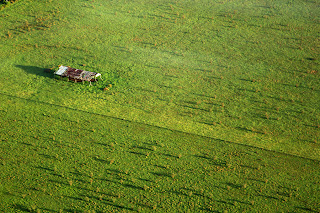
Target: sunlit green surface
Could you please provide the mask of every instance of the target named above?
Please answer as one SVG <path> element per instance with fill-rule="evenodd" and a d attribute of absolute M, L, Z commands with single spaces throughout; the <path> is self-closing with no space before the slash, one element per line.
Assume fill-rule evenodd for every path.
<path fill-rule="evenodd" d="M 12 211 L 83 211 L 87 210 L 106 211 L 175 211 L 254 211 L 319 211 L 318 196 L 319 184 L 320 91 L 319 70 L 319 1 L 145 1 L 41 1 L 21 0 L 0 12 L 0 36 L 1 162 L 1 184 L 1 192 L 3 210 L 10 207 Z M 56 68 L 60 64 L 102 73 L 104 80 L 96 82 L 94 86 L 62 80 L 42 71 L 46 68 Z"/>

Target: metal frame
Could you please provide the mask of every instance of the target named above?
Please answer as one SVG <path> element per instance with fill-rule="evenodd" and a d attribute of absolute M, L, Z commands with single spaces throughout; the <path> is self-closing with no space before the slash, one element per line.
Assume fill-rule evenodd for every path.
<path fill-rule="evenodd" d="M 75 82 L 80 81 L 84 83 L 84 81 L 89 81 L 91 86 L 91 81 L 96 81 L 98 76 L 101 80 L 102 78 L 100 73 L 86 71 L 69 67 L 70 66 L 63 66 L 61 65 L 57 71 L 53 74 L 63 77 L 68 77 L 68 81 L 70 80 L 74 80 Z"/>

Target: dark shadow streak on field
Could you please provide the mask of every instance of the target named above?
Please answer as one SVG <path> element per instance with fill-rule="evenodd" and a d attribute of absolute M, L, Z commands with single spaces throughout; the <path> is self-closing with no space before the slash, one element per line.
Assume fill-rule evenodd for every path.
<path fill-rule="evenodd" d="M 65 186 L 70 186 L 70 184 L 60 181 L 51 179 L 48 179 L 48 181 L 59 185 L 62 186 L 62 185 Z M 80 190 L 87 191 L 88 191 L 92 192 L 94 190 L 86 188 L 77 186 L 74 187 Z M 83 183 L 87 183 L 90 184 L 87 182 L 76 179 L 74 179 L 72 180 L 78 181 Z M 60 176 L 60 178 L 64 178 L 62 177 Z M 37 191 L 39 191 L 38 189 Z"/>
<path fill-rule="evenodd" d="M 262 115 L 258 113 L 251 113 L 251 116 L 254 118 L 262 119 L 267 120 L 272 120 L 276 121 L 276 118 L 272 118 L 270 117 L 268 118 L 264 115 Z M 239 130 L 241 127 L 238 127 Z M 241 129 L 244 130 L 245 130 L 245 128 Z M 247 130 L 248 132 L 248 129 Z"/>
<path fill-rule="evenodd" d="M 150 180 L 142 178 L 138 178 L 139 180 L 148 182 L 155 183 L 155 181 Z"/>
<path fill-rule="evenodd" d="M 84 184 L 89 184 L 89 181 L 81 180 L 83 179 L 73 178 L 74 181 L 83 183 Z M 80 187 L 76 187 L 79 189 L 83 190 L 92 191 L 92 190 Z M 70 172 L 69 172 L 70 174 L 72 173 Z"/>
<path fill-rule="evenodd" d="M 303 159 L 308 160 L 315 162 L 320 162 L 320 160 L 313 159 L 305 157 L 299 156 L 293 154 L 280 152 L 280 151 L 271 150 L 254 146 L 251 145 L 234 142 L 221 139 L 215 138 L 208 136 L 199 135 L 194 133 L 185 132 L 180 130 L 169 129 L 169 128 L 152 125 L 140 122 L 127 120 L 125 119 L 111 116 L 97 113 L 93 112 L 85 111 L 80 109 L 76 109 L 66 106 L 62 106 L 57 104 L 53 104 L 37 100 L 34 100 L 13 95 L 4 93 L 0 91 L 0 95 L 6 96 L 12 98 L 19 99 L 36 103 L 37 104 L 42 104 L 60 108 L 68 109 L 74 111 L 95 115 L 128 123 L 141 125 L 165 130 L 172 132 L 181 133 L 186 135 L 190 135 L 208 139 L 213 140 L 217 142 L 224 143 L 232 144 L 240 146 L 247 147 L 279 154 L 281 155 L 290 156 Z M 140 153 L 136 153 L 132 152 L 132 153 L 137 154 L 142 154 Z"/>
<path fill-rule="evenodd" d="M 242 188 L 242 185 L 229 182 L 228 182 L 225 184 L 233 188 L 238 189 Z"/>
<path fill-rule="evenodd" d="M 65 209 L 62 211 L 72 213 L 77 212 L 81 213 L 84 212 L 78 209 Z"/>
<path fill-rule="evenodd" d="M 234 129 L 237 129 L 241 131 L 243 131 L 255 133 L 260 134 L 265 134 L 263 132 L 256 130 L 254 131 L 244 127 L 237 127 Z"/>
<path fill-rule="evenodd" d="M 269 98 L 273 99 L 277 101 L 290 102 L 290 100 L 288 99 L 283 98 L 279 97 L 269 96 L 271 95 L 266 95 L 267 98 Z"/>
<path fill-rule="evenodd" d="M 242 79 L 238 79 L 240 80 L 254 83 L 254 80 L 246 79 L 240 78 Z"/>
<path fill-rule="evenodd" d="M 180 157 L 169 154 L 159 154 L 167 157 L 178 158 Z"/>
<path fill-rule="evenodd" d="M 54 180 L 50 179 L 47 180 L 49 181 L 56 184 L 65 185 L 63 186 L 67 186 L 70 185 L 61 181 Z"/>
<path fill-rule="evenodd" d="M 86 197 L 90 199 L 90 200 L 105 201 L 104 204 L 111 205 L 118 208 L 132 210 L 130 211 L 134 211 L 134 209 L 128 207 L 122 206 L 115 204 L 112 200 L 105 197 L 101 198 L 96 196 L 86 196 L 83 194 L 82 193 L 81 197 Z M 131 189 L 145 190 L 141 187 L 132 185 L 133 184 L 121 184 L 118 182 L 106 179 L 99 179 L 99 180 L 112 182 L 123 186 L 126 187 L 133 188 Z M 99 194 L 113 198 L 121 198 L 117 195 L 100 192 Z M 86 201 L 86 199 L 77 197 L 65 196 L 67 198 L 72 199 L 78 201 Z M 151 207 L 143 204 L 136 203 L 136 204 L 141 206 L 150 208 Z M 92 191 L 94 191 L 93 190 L 81 188 L 82 187 L 76 187 L 83 190 Z M 108 203 L 111 202 L 113 203 Z M 77 212 L 79 212 L 78 210 Z"/>
<path fill-rule="evenodd" d="M 258 168 L 256 167 L 245 165 L 241 164 L 240 167 L 243 167 L 254 170 L 258 170 Z"/>
<path fill-rule="evenodd" d="M 199 110 L 207 112 L 211 111 L 208 109 L 206 109 L 195 106 L 190 106 L 183 104 L 177 104 L 178 106 L 191 109 L 195 110 Z"/>
<path fill-rule="evenodd" d="M 307 89 L 315 91 L 320 91 L 320 90 L 318 90 L 311 88 L 299 85 L 293 85 L 284 83 L 280 83 L 281 85 L 286 86 L 293 88 L 299 89 L 300 88 Z"/>
<path fill-rule="evenodd" d="M 36 212 L 36 210 L 32 210 L 32 209 L 26 207 L 26 206 L 19 204 L 14 204 L 12 205 L 14 209 L 24 212 Z M 45 212 L 57 212 L 57 211 L 45 208 L 39 208 L 39 210 L 43 210 Z"/>
<path fill-rule="evenodd" d="M 129 151 L 129 153 L 136 154 L 136 155 L 147 156 L 145 154 L 138 152 L 133 151 Z"/>
<path fill-rule="evenodd" d="M 199 210 L 207 212 L 218 213 L 222 213 L 222 211 L 212 210 L 211 208 L 207 207 L 200 207 Z"/>
<path fill-rule="evenodd" d="M 167 53 L 173 56 L 184 56 L 180 53 L 174 52 L 175 51 L 162 50 L 162 52 Z M 150 44 L 153 46 L 154 46 L 154 44 Z"/>
<path fill-rule="evenodd" d="M 118 208 L 127 210 L 132 211 L 137 211 L 132 208 L 128 207 L 127 207 L 117 204 L 109 202 L 103 202 L 103 204 L 105 204 Z"/>
<path fill-rule="evenodd" d="M 68 172 L 71 174 L 78 176 L 84 177 L 88 177 L 89 179 L 90 176 L 83 173 L 78 172 L 80 171 L 75 171 L 73 172 Z"/>
<path fill-rule="evenodd" d="M 241 88 L 236 89 L 239 91 L 246 92 L 256 93 L 256 91 L 251 89 Z"/>
<path fill-rule="evenodd" d="M 146 67 L 156 68 L 159 69 L 161 67 L 157 66 L 148 64 L 145 64 Z"/>
<path fill-rule="evenodd" d="M 268 195 L 264 195 L 259 194 L 255 195 L 258 196 L 268 199 L 279 200 L 283 200 L 276 197 Z"/>
<path fill-rule="evenodd" d="M 157 165 L 155 164 L 154 166 L 162 169 L 166 169 L 166 167 L 165 166 Z"/>
<path fill-rule="evenodd" d="M 209 197 L 193 191 L 193 190 L 190 189 L 180 188 L 180 191 L 174 190 L 168 192 L 176 194 L 180 196 L 181 195 L 189 197 L 192 196 L 198 196 L 204 198 L 206 198 L 212 200 Z M 186 193 L 182 192 L 183 190 L 185 191 L 189 191 L 189 194 L 188 192 Z"/>
<path fill-rule="evenodd" d="M 148 42 L 139 42 L 142 44 L 146 46 L 148 46 L 152 49 L 156 49 L 155 46 L 156 45 Z M 159 44 L 158 46 L 160 46 Z"/>
<path fill-rule="evenodd" d="M 212 121 L 196 121 L 199 123 L 211 126 L 215 126 L 219 124 L 220 123 L 215 123 Z M 215 112 L 218 112 L 216 109 Z"/>
<path fill-rule="evenodd" d="M 310 143 L 315 145 L 316 144 L 316 140 L 300 140 L 301 142 Z"/>
<path fill-rule="evenodd" d="M 208 160 L 213 160 L 213 159 L 207 156 L 203 155 L 194 155 L 194 157 L 200 158 Z"/>
<path fill-rule="evenodd" d="M 276 192 L 276 194 L 280 195 L 280 196 L 289 198 L 291 196 L 290 193 L 284 192 Z"/>
<path fill-rule="evenodd" d="M 11 192 L 5 191 L 1 191 L 4 195 L 9 196 L 15 197 L 13 196 L 17 197 L 19 196 L 14 194 L 10 191 Z"/>
<path fill-rule="evenodd" d="M 63 197 L 67 198 L 77 201 L 85 201 L 81 198 L 80 198 L 69 196 L 65 196 Z"/>
<path fill-rule="evenodd" d="M 34 167 L 34 168 L 43 170 L 51 172 L 54 172 L 54 170 L 52 169 L 41 166 L 38 166 Z"/>
<path fill-rule="evenodd" d="M 216 99 L 215 98 L 214 96 L 210 96 L 205 94 L 193 93 L 193 92 L 190 94 L 197 96 L 208 98 L 212 99 Z M 213 103 L 205 103 L 208 104 L 213 105 L 220 106 L 220 105 Z"/>
<path fill-rule="evenodd" d="M 178 78 L 180 77 L 168 74 L 166 74 L 162 77 L 167 78 Z"/>
<path fill-rule="evenodd" d="M 116 169 L 106 169 L 106 171 L 109 171 L 109 174 L 114 174 L 112 173 L 120 174 L 124 174 L 128 175 L 124 172 Z"/>
<path fill-rule="evenodd" d="M 169 173 L 165 172 L 149 172 L 152 174 L 159 177 L 165 177 L 172 178 L 172 177 Z"/>
<path fill-rule="evenodd" d="M 86 213 L 87 211 L 80 210 L 80 209 L 75 208 L 73 209 L 63 209 L 63 212 L 73 213 L 77 212 L 75 213 Z M 99 211 L 94 211 L 97 213 L 103 213 L 105 212 Z"/>
<path fill-rule="evenodd" d="M 148 146 L 155 146 L 162 147 L 160 143 L 159 145 L 157 142 L 152 143 L 146 142 L 142 143 Z"/>
<path fill-rule="evenodd" d="M 32 144 L 24 142 L 22 142 L 20 143 L 28 146 L 34 146 Z"/>
<path fill-rule="evenodd" d="M 48 159 L 59 160 L 55 157 L 50 155 L 44 154 L 40 154 L 42 153 L 38 154 L 39 155 L 44 157 Z"/>
<path fill-rule="evenodd" d="M 277 112 L 275 107 L 269 106 L 261 106 L 261 105 L 257 107 L 252 107 L 252 110 L 259 111 L 264 110 L 261 112 L 270 112 L 275 113 Z M 252 101 L 259 104 L 263 104 L 266 105 L 266 102 L 264 101 Z"/>
<path fill-rule="evenodd" d="M 122 184 L 122 183 L 112 180 L 104 178 L 100 178 L 99 180 L 104 181 L 106 181 L 117 184 L 121 186 L 133 189 L 144 190 L 142 187 L 133 185 L 131 184 L 125 183 L 127 184 Z M 111 197 L 115 198 L 119 197 L 117 195 L 109 194 L 101 192 L 100 194 L 101 194 Z"/>
<path fill-rule="evenodd" d="M 229 205 L 234 206 L 234 203 L 221 200 L 217 200 L 216 202 L 217 202 Z"/>
<path fill-rule="evenodd" d="M 246 202 L 235 199 L 226 199 L 233 203 L 236 203 L 234 202 L 243 204 L 248 205 L 252 205 L 248 202 Z"/>
<path fill-rule="evenodd" d="M 16 208 L 14 209 L 19 210 L 25 212 L 31 212 L 31 210 L 25 206 L 24 206 L 20 204 L 13 204 L 13 208 Z"/>
<path fill-rule="evenodd" d="M 125 47 L 119 46 L 112 46 L 115 47 L 118 51 L 130 53 L 129 49 Z"/>
<path fill-rule="evenodd" d="M 94 196 L 90 195 L 92 196 L 87 195 L 89 196 L 81 195 L 82 197 L 86 197 L 90 199 L 91 200 L 95 200 L 99 201 L 100 200 L 101 202 L 102 198 L 101 200 L 100 198 L 96 196 Z M 104 199 L 105 201 L 112 202 L 112 200 L 106 199 Z M 81 199 L 84 200 L 86 199 Z"/>
<path fill-rule="evenodd" d="M 319 211 L 313 210 L 310 208 L 306 207 L 302 207 L 296 206 L 295 209 L 304 210 L 305 211 L 317 213 Z"/>
<path fill-rule="evenodd" d="M 98 162 L 106 164 L 110 164 L 110 161 L 103 159 L 98 158 L 100 157 L 95 156 L 93 157 L 92 158 L 92 159 Z"/>
<path fill-rule="evenodd" d="M 213 163 L 211 164 L 217 166 L 221 167 L 225 167 L 227 166 L 226 162 L 218 160 L 216 160 L 207 156 L 203 155 L 194 155 L 194 157 L 195 157 L 208 160 L 211 162 L 209 163 Z"/>
<path fill-rule="evenodd" d="M 53 73 L 49 73 L 45 72 L 45 69 L 40 67 L 34 66 L 17 65 L 15 65 L 16 67 L 21 69 L 28 73 L 37 75 L 39 76 L 51 78 L 53 75 Z"/>
<path fill-rule="evenodd" d="M 150 151 L 154 151 L 154 150 L 146 147 L 140 146 L 134 146 L 131 148 L 136 148 L 145 150 Z"/>
<path fill-rule="evenodd" d="M 247 180 L 253 181 L 261 183 L 263 183 L 263 184 L 267 182 L 260 180 L 251 178 L 247 178 Z"/>
<path fill-rule="evenodd" d="M 94 142 L 95 144 L 107 147 L 112 147 L 108 144 L 105 144 L 100 142 Z"/>
<path fill-rule="evenodd" d="M 55 210 L 53 210 L 45 208 L 39 208 L 39 210 L 43 210 L 40 212 L 58 212 Z"/>
<path fill-rule="evenodd" d="M 123 184 L 124 187 L 128 187 L 133 189 L 144 190 L 144 188 L 139 186 L 135 186 L 131 184 Z"/>

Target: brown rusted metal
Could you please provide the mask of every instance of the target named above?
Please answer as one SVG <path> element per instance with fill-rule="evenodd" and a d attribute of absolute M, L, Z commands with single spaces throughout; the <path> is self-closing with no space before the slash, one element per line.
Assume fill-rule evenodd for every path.
<path fill-rule="evenodd" d="M 54 73 L 62 77 L 68 77 L 68 80 L 73 80 L 76 82 L 81 82 L 85 81 L 92 82 L 97 80 L 96 78 L 100 76 L 101 79 L 101 74 L 99 73 L 86 71 L 69 67 L 63 66 L 59 66 L 59 70 Z"/>

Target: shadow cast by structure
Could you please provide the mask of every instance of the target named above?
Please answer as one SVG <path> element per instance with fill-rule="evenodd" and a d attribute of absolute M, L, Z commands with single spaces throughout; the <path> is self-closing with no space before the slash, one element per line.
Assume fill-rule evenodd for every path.
<path fill-rule="evenodd" d="M 52 78 L 53 77 L 53 73 L 54 73 L 51 69 L 43 68 L 35 66 L 16 65 L 15 65 L 16 67 L 21 69 L 28 73 L 44 77 Z"/>

